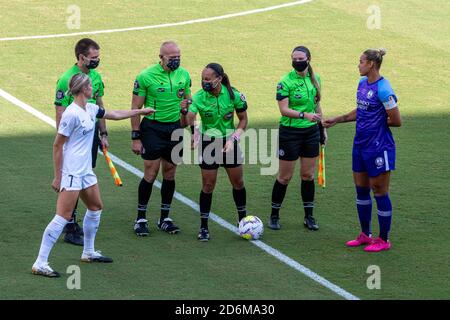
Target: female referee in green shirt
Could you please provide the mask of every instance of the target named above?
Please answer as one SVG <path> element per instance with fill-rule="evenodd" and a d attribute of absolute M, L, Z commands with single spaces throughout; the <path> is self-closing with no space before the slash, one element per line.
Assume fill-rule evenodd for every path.
<path fill-rule="evenodd" d="M 192 103 L 189 108 L 188 123 L 193 126 L 197 114 L 201 116 L 200 163 L 202 178 L 202 189 L 200 195 L 200 202 L 201 224 L 198 240 L 203 241 L 209 241 L 208 220 L 212 202 L 212 195 L 216 182 L 219 166 L 224 166 L 233 188 L 233 196 L 239 216 L 239 221 L 246 216 L 246 191 L 244 186 L 242 165 L 243 157 L 238 142 L 247 125 L 247 103 L 244 95 L 238 92 L 235 88 L 231 87 L 230 82 L 221 65 L 216 63 L 209 63 L 202 72 L 202 88 L 193 96 Z M 237 128 L 234 127 L 234 116 L 235 112 L 239 120 Z"/>
<path fill-rule="evenodd" d="M 273 187 L 272 196 L 272 211 L 268 226 L 274 230 L 280 229 L 279 218 L 279 212 L 289 183 L 293 175 L 297 160 L 300 159 L 301 193 L 305 215 L 304 224 L 309 230 L 318 230 L 318 225 L 313 216 L 315 187 L 314 180 L 316 160 L 319 154 L 319 143 L 325 143 L 325 132 L 319 126 L 322 115 L 320 104 L 320 77 L 314 73 L 311 63 L 311 54 L 308 48 L 300 46 L 293 49 L 291 54 L 293 70 L 284 76 L 278 84 L 276 97 L 282 117 L 280 121 L 279 134 L 279 148 L 278 152 L 279 162 L 279 173 Z"/>

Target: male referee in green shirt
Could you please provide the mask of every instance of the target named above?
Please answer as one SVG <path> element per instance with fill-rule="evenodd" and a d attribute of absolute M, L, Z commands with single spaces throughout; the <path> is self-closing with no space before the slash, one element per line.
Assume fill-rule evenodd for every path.
<path fill-rule="evenodd" d="M 175 146 L 181 142 L 182 138 L 172 140 L 172 133 L 186 125 L 186 117 L 191 97 L 191 79 L 189 74 L 184 68 L 180 67 L 181 52 L 177 44 L 173 41 L 163 42 L 160 48 L 160 62 L 153 65 L 142 71 L 135 80 L 132 99 L 132 109 L 151 107 L 156 110 L 154 114 L 144 117 L 141 123 L 139 116 L 131 118 L 132 136 L 132 151 L 144 158 L 144 176 L 139 185 L 138 192 L 138 200 L 137 217 L 134 227 L 134 232 L 139 236 L 147 236 L 149 232 L 146 212 L 153 185 L 161 166 L 163 178 L 161 189 L 161 214 L 157 224 L 157 228 L 170 234 L 177 234 L 180 230 L 168 216 L 175 189 L 176 160 L 172 155 Z M 182 152 L 173 156 L 182 157 Z"/>
<path fill-rule="evenodd" d="M 103 108 L 103 103 L 102 98 L 104 94 L 104 84 L 100 75 L 95 69 L 99 64 L 100 47 L 96 42 L 87 38 L 78 41 L 75 47 L 75 54 L 77 61 L 73 66 L 63 73 L 57 82 L 55 102 L 54 103 L 56 111 L 56 128 L 58 129 L 62 114 L 65 110 L 74 100 L 73 96 L 68 93 L 68 88 L 70 80 L 75 74 L 84 73 L 88 75 L 92 82 L 93 91 L 91 99 L 87 102 L 96 104 Z M 94 137 L 94 141 L 92 149 L 92 165 L 94 169 L 96 165 L 97 154 L 99 145 L 106 148 L 109 146 L 107 137 L 106 124 L 104 119 L 100 119 L 96 124 Z M 78 224 L 76 220 L 77 208 L 78 201 L 72 215 L 72 220 L 66 225 L 64 241 L 73 244 L 83 246 L 83 233 L 82 229 Z"/>

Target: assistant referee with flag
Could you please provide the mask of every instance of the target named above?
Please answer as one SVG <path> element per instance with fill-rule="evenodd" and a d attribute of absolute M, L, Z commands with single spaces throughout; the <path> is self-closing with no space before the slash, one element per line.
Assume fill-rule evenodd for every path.
<path fill-rule="evenodd" d="M 279 212 L 286 193 L 287 187 L 293 175 L 297 160 L 300 158 L 301 194 L 304 210 L 304 226 L 310 230 L 318 230 L 319 226 L 313 216 L 315 189 L 314 179 L 316 162 L 320 149 L 319 142 L 325 144 L 326 134 L 320 127 L 322 112 L 320 105 L 321 93 L 320 79 L 319 75 L 315 74 L 311 65 L 311 54 L 308 48 L 301 46 L 294 48 L 291 54 L 293 70 L 284 76 L 278 84 L 276 97 L 281 115 L 279 131 L 279 147 L 278 151 L 279 163 L 279 173 L 273 187 L 272 196 L 272 210 L 268 225 L 270 229 L 277 230 L 281 228 Z"/>

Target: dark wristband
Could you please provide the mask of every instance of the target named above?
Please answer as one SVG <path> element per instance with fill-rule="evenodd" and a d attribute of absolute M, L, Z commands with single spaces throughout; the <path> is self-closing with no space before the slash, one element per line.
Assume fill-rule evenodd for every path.
<path fill-rule="evenodd" d="M 131 139 L 134 140 L 139 140 L 141 137 L 141 132 L 138 130 L 133 130 L 131 134 Z"/>
<path fill-rule="evenodd" d="M 304 119 L 304 112 L 300 112 L 299 114 L 299 118 L 302 119 Z"/>
<path fill-rule="evenodd" d="M 180 113 L 184 115 L 187 115 L 188 111 L 188 109 L 186 108 L 182 109 L 180 109 Z"/>
<path fill-rule="evenodd" d="M 108 136 L 108 132 L 106 131 L 102 132 L 100 132 L 100 136 Z"/>
<path fill-rule="evenodd" d="M 194 134 L 195 130 L 195 126 L 193 125 L 190 126 L 191 134 Z"/>

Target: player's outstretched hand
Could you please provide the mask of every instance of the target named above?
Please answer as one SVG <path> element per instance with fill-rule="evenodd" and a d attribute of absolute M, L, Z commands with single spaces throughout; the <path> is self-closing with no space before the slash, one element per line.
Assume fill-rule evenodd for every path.
<path fill-rule="evenodd" d="M 152 108 L 144 108 L 140 109 L 141 113 L 139 114 L 144 115 L 148 115 L 152 114 L 156 112 L 156 110 Z"/>
<path fill-rule="evenodd" d="M 335 117 L 336 118 L 331 118 L 326 120 L 322 122 L 323 127 L 325 128 L 329 128 L 337 124 L 337 118 Z"/>

